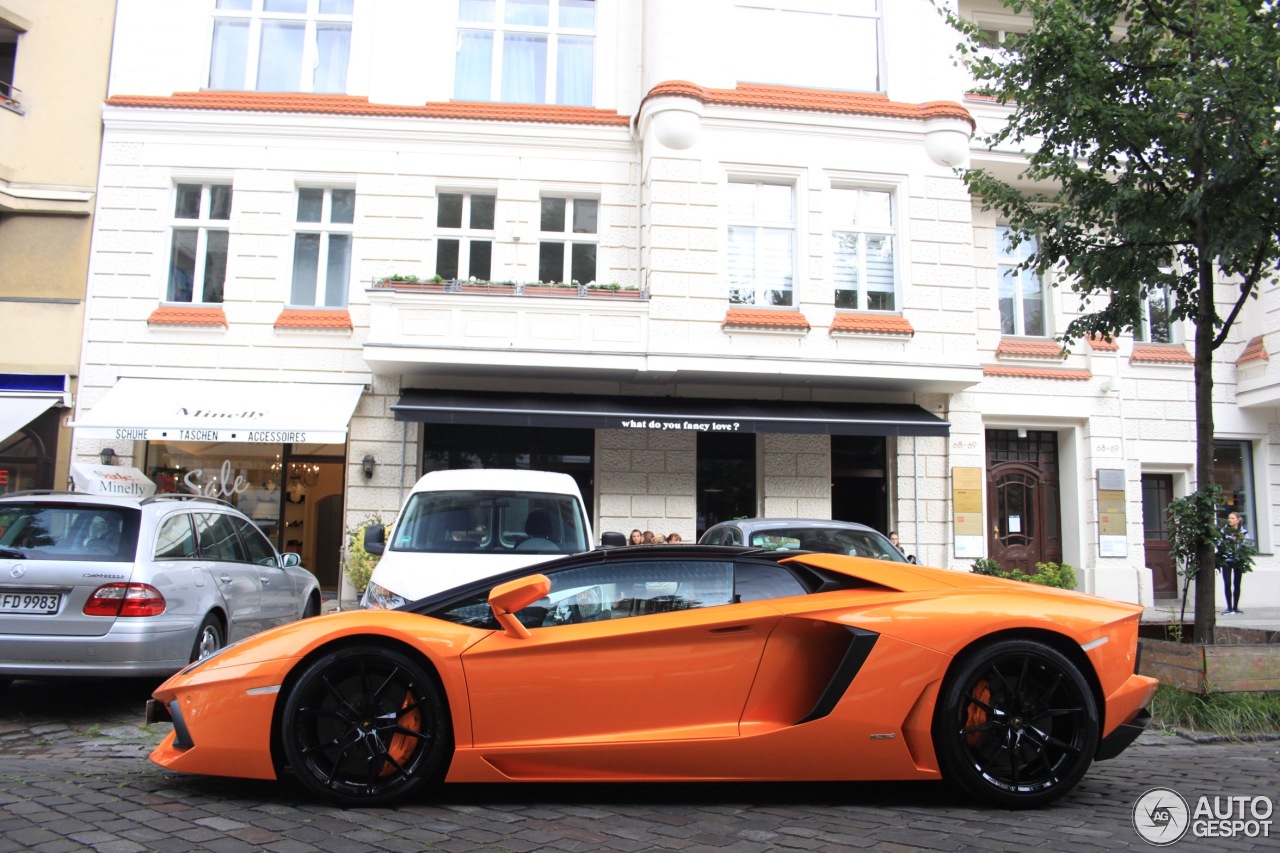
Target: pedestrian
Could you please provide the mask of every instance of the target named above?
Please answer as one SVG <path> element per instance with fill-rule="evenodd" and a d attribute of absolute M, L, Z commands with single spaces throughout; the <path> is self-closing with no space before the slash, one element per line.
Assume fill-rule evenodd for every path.
<path fill-rule="evenodd" d="M 1241 614 L 1239 607 L 1240 588 L 1243 574 L 1252 570 L 1252 559 L 1256 551 L 1248 536 L 1248 532 L 1239 513 L 1232 510 L 1227 517 L 1227 526 L 1223 529 L 1216 553 L 1216 562 L 1222 574 L 1226 604 L 1224 614 Z"/>
<path fill-rule="evenodd" d="M 629 544 L 634 545 L 643 544 L 644 541 L 642 532 L 638 529 L 633 529 L 630 535 Z"/>
<path fill-rule="evenodd" d="M 891 531 L 887 534 L 890 541 L 900 552 L 905 553 L 901 547 L 898 533 L 895 531 Z"/>
<path fill-rule="evenodd" d="M 681 535 L 678 533 L 674 532 L 667 535 L 666 540 L 667 544 L 679 543 L 683 542 Z"/>
<path fill-rule="evenodd" d="M 642 533 L 642 544 L 653 544 L 654 540 L 654 534 L 652 530 L 647 530 Z"/>
<path fill-rule="evenodd" d="M 653 535 L 651 542 L 651 544 L 666 544 L 667 540 L 663 534 L 658 533 Z"/>

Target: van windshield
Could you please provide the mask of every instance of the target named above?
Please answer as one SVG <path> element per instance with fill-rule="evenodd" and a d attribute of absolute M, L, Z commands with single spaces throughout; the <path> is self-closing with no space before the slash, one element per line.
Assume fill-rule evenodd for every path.
<path fill-rule="evenodd" d="M 572 554 L 589 550 L 586 521 L 575 496 L 561 494 L 526 492 L 460 490 L 419 492 L 411 496 L 402 516 L 395 525 L 394 541 L 389 544 L 390 550 L 421 553 L 527 553 Z"/>

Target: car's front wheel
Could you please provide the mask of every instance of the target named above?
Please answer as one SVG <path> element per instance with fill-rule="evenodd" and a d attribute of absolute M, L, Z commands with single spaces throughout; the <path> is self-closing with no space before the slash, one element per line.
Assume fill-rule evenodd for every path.
<path fill-rule="evenodd" d="M 424 785 L 442 780 L 452 753 L 452 736 L 443 691 L 436 679 L 415 661 L 402 653 L 374 646 L 357 646 L 332 651 L 309 664 L 288 693 L 281 718 L 281 744 L 287 764 L 300 783 L 313 793 L 347 805 L 372 805 L 403 798 Z"/>
<path fill-rule="evenodd" d="M 943 777 L 972 797 L 1000 806 L 1017 808 L 1043 805 L 1067 793 L 1079 782 L 1091 763 L 1097 746 L 1099 723 L 1095 699 L 1082 673 L 1065 655 L 1038 641 L 1009 639 L 974 649 L 957 660 L 943 685 L 934 719 L 933 738 Z"/>

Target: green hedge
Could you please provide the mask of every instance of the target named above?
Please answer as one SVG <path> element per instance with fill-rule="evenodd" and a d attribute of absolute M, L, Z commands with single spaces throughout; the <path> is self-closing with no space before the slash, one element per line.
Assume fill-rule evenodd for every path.
<path fill-rule="evenodd" d="M 975 561 L 973 568 L 974 573 L 1070 590 L 1076 589 L 1076 577 L 1073 569 L 1069 564 L 1045 563 L 1036 563 L 1036 573 L 1027 574 L 1017 569 L 1005 572 L 996 561 L 988 558 L 982 558 Z"/>

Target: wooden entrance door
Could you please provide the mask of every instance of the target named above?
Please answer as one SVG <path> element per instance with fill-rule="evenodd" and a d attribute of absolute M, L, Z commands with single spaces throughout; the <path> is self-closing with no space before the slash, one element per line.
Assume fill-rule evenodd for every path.
<path fill-rule="evenodd" d="M 1169 524 L 1168 507 L 1172 499 L 1173 477 L 1168 474 L 1142 474 L 1142 485 L 1145 563 L 1153 572 L 1154 597 L 1162 599 L 1177 597 L 1177 572 L 1173 561 L 1169 536 Z"/>
<path fill-rule="evenodd" d="M 988 430 L 987 435 L 987 469 L 989 505 L 989 555 L 1005 570 L 1017 569 L 1034 574 L 1036 562 L 1060 562 L 1062 558 L 1058 472 L 1057 433 L 1026 431 L 1021 436 L 1015 430 Z"/>

